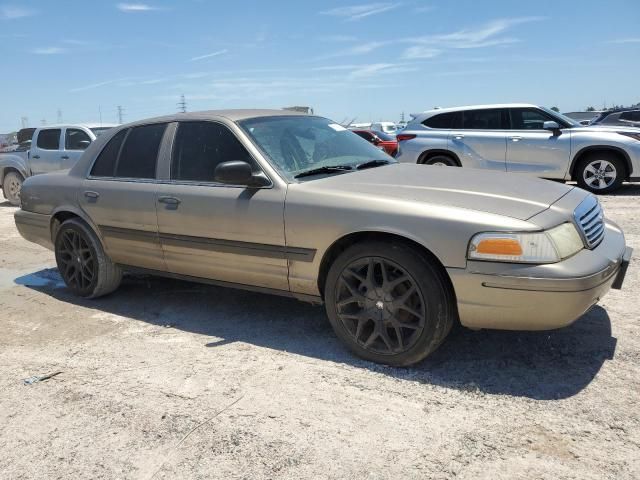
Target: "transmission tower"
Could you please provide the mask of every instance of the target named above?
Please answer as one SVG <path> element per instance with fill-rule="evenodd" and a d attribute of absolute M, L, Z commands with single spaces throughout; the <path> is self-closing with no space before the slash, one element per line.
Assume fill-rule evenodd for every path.
<path fill-rule="evenodd" d="M 57 123 L 59 124 L 63 123 L 62 109 L 58 108 L 57 113 Z"/>
<path fill-rule="evenodd" d="M 124 123 L 123 122 L 123 120 L 124 110 L 122 106 L 117 106 L 118 122 L 120 124 Z"/>
<path fill-rule="evenodd" d="M 27 128 L 29 123 L 28 117 L 24 116 L 22 117 L 21 118 L 21 122 L 22 128 Z"/>
<path fill-rule="evenodd" d="M 180 98 L 180 100 L 177 105 L 179 109 L 180 112 L 185 113 L 186 113 L 187 109 L 187 106 L 184 94 L 182 94 Z"/>

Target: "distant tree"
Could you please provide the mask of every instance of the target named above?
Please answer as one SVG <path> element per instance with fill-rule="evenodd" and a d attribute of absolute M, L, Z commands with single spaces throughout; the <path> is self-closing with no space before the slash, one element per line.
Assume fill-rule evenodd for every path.
<path fill-rule="evenodd" d="M 592 106 L 590 106 L 586 108 L 587 113 L 588 112 L 593 112 L 597 110 Z"/>
<path fill-rule="evenodd" d="M 560 111 L 558 107 L 554 106 L 550 108 L 552 109 L 550 110 L 556 111 L 554 112 L 558 112 Z"/>

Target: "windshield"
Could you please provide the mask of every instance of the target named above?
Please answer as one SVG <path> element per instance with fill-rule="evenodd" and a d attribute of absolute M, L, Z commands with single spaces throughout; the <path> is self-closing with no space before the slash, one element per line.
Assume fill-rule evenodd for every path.
<path fill-rule="evenodd" d="M 555 118 L 559 120 L 559 122 L 572 127 L 583 127 L 580 123 L 572 119 L 553 110 L 549 109 L 545 107 L 541 107 L 544 111 Z"/>
<path fill-rule="evenodd" d="M 91 128 L 90 130 L 94 133 L 96 137 L 98 137 L 104 133 L 114 127 L 97 127 L 95 128 Z"/>
<path fill-rule="evenodd" d="M 324 118 L 308 116 L 277 116 L 256 118 L 238 122 L 244 131 L 248 134 L 276 168 L 289 180 L 303 172 L 324 167 L 346 166 L 354 168 L 360 164 L 374 160 L 381 160 L 391 163 L 395 163 L 394 159 L 362 138 L 338 124 Z"/>

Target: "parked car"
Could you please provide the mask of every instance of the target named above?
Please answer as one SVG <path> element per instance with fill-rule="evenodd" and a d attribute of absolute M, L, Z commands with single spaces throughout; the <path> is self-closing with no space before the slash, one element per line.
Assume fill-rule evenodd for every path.
<path fill-rule="evenodd" d="M 112 125 L 59 125 L 43 127 L 36 129 L 24 129 L 19 132 L 18 138 L 19 144 L 13 152 L 0 153 L 0 186 L 6 199 L 13 205 L 19 205 L 21 188 L 25 178 L 33 175 L 71 168 L 82 154 L 85 149 L 101 134 L 114 126 Z M 27 138 L 30 132 L 32 138 Z"/>
<path fill-rule="evenodd" d="M 382 132 L 376 132 L 368 130 L 353 130 L 354 133 L 363 138 L 371 143 L 375 146 L 383 150 L 391 156 L 395 156 L 397 152 L 397 141 L 395 136 L 389 135 Z"/>
<path fill-rule="evenodd" d="M 371 130 L 382 132 L 386 134 L 395 134 L 397 130 L 397 125 L 393 122 L 375 122 L 371 124 L 370 129 Z"/>
<path fill-rule="evenodd" d="M 53 249 L 61 276 L 73 294 L 91 298 L 108 294 L 119 286 L 123 271 L 143 272 L 293 297 L 323 304 L 337 336 L 362 358 L 392 365 L 408 365 L 421 360 L 441 344 L 455 321 L 472 328 L 535 330 L 557 328 L 572 323 L 612 288 L 621 287 L 631 252 L 618 225 L 605 218 L 596 197 L 578 188 L 532 178 L 485 172 L 401 164 L 336 123 L 321 117 L 271 110 L 230 110 L 173 115 L 120 126 L 95 141 L 70 171 L 29 177 L 23 185 L 21 209 L 14 214 L 17 227 L 23 238 Z"/>
<path fill-rule="evenodd" d="M 590 125 L 617 126 L 640 127 L 640 108 L 636 108 L 632 109 L 626 109 L 603 112 L 590 122 Z"/>
<path fill-rule="evenodd" d="M 402 133 L 398 135 L 399 146 L 397 158 L 400 162 L 476 168 L 527 174 L 543 178 L 562 180 L 576 180 L 580 187 L 596 193 L 606 193 L 617 189 L 623 181 L 640 179 L 640 129 L 625 127 L 584 126 L 552 110 L 527 104 L 500 104 L 440 109 L 417 114 Z"/>

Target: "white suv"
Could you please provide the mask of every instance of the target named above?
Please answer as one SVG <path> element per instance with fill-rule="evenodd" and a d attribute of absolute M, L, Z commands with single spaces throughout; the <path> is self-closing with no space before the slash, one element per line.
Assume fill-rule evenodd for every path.
<path fill-rule="evenodd" d="M 615 190 L 625 180 L 640 181 L 640 128 L 624 127 L 584 126 L 567 117 L 548 109 L 528 104 L 495 104 L 439 109 L 417 114 L 398 137 L 398 161 L 403 162 L 487 169 L 534 175 L 543 178 L 562 180 L 576 180 L 581 187 L 596 193 L 605 193 Z"/>

